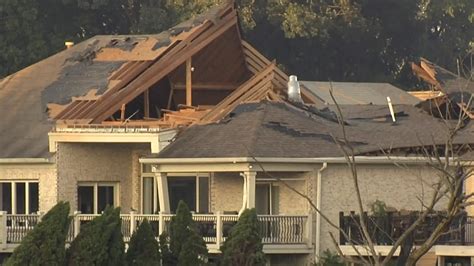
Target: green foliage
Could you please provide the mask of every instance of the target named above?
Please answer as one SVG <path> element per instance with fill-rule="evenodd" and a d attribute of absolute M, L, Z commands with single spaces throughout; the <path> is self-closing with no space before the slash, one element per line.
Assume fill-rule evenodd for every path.
<path fill-rule="evenodd" d="M 385 202 L 381 201 L 377 199 L 370 205 L 370 208 L 373 215 L 377 217 L 385 217 L 387 214 L 387 208 Z"/>
<path fill-rule="evenodd" d="M 156 240 L 150 224 L 146 218 L 139 226 L 132 236 L 130 240 L 129 247 L 127 251 L 126 258 L 128 265 L 156 265 L 160 263 L 160 259 L 159 246 Z"/>
<path fill-rule="evenodd" d="M 358 0 L 350 1 L 316 0 L 312 1 L 276 0 L 236 0 L 244 33 L 244 37 L 270 58 L 277 58 L 289 73 L 297 73 L 301 79 L 315 80 L 391 82 L 412 89 L 416 84 L 407 63 L 421 56 L 425 57 L 456 72 L 456 58 L 462 59 L 474 45 L 474 0 L 464 0 L 431 1 L 425 0 Z M 1 0 L 0 5 L 0 76 L 6 75 L 63 49 L 65 40 L 79 41 L 97 34 L 142 34 L 157 33 L 225 1 L 221 0 L 175 0 L 171 1 L 127 0 Z"/>
<path fill-rule="evenodd" d="M 169 248 L 169 238 L 165 231 L 164 233 L 163 232 L 159 237 L 159 248 L 161 255 L 162 261 L 162 265 L 165 266 L 169 266 L 176 265 L 176 261 L 174 257 Z"/>
<path fill-rule="evenodd" d="M 82 226 L 79 234 L 72 243 L 67 253 L 68 261 L 68 265 L 124 265 L 124 249 L 125 247 L 121 230 L 120 208 L 107 207 L 103 214 L 90 222 Z"/>
<path fill-rule="evenodd" d="M 330 250 L 324 250 L 320 258 L 318 263 L 315 264 L 315 266 L 344 266 L 346 265 L 340 256 L 331 252 Z"/>
<path fill-rule="evenodd" d="M 69 212 L 70 210 L 69 203 L 59 202 L 45 215 L 40 223 L 24 238 L 22 242 L 14 251 L 12 255 L 4 265 L 64 265 L 65 261 L 65 243 L 70 223 Z"/>
<path fill-rule="evenodd" d="M 257 215 L 255 209 L 248 210 L 247 208 L 241 215 L 238 222 L 232 229 L 230 235 L 225 242 L 221 249 L 223 254 L 222 265 L 265 265 L 265 257 L 263 251 L 262 252 L 263 247 L 258 230 L 258 224 Z"/>
<path fill-rule="evenodd" d="M 179 201 L 176 215 L 172 218 L 170 226 L 170 248 L 174 261 L 177 261 L 177 265 L 204 265 L 207 258 L 207 248 L 205 243 L 201 236 L 197 232 L 195 224 L 192 219 L 192 215 L 188 207 L 184 201 Z"/>

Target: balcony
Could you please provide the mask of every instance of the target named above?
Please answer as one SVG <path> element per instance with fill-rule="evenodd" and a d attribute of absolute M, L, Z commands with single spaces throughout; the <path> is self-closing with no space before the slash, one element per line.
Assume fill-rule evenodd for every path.
<path fill-rule="evenodd" d="M 366 216 L 367 226 L 371 238 L 375 245 L 384 246 L 391 246 L 401 235 L 406 227 L 408 227 L 416 218 L 417 213 L 413 212 L 408 214 L 403 214 L 395 212 L 388 212 L 386 215 L 377 217 L 375 216 Z M 474 217 L 469 217 L 465 213 L 453 221 L 451 225 L 440 238 L 435 245 L 443 246 L 467 246 L 474 245 Z M 345 215 L 341 211 L 339 220 L 340 227 L 347 236 L 347 238 L 341 233 L 339 243 L 341 245 L 363 245 L 364 241 L 360 228 L 360 217 L 353 212 Z M 418 245 L 424 242 L 430 235 L 442 217 L 442 213 L 434 213 L 428 215 L 426 219 L 414 233 L 414 244 Z"/>
<path fill-rule="evenodd" d="M 304 254 L 312 252 L 312 222 L 311 215 L 259 215 L 258 218 L 260 232 L 264 246 L 264 252 L 269 254 L 298 253 Z M 219 249 L 225 240 L 229 236 L 231 228 L 238 222 L 238 215 L 217 213 L 215 214 L 193 214 L 193 218 L 201 235 L 207 244 L 210 253 L 220 253 Z M 41 215 L 19 215 L 5 214 L 5 212 L 0 212 L 0 249 L 4 252 L 11 252 L 34 227 L 41 219 Z M 121 228 L 125 244 L 129 241 L 131 236 L 142 220 L 147 219 L 151 224 L 157 240 L 160 234 L 169 230 L 172 214 L 164 214 L 148 215 L 129 213 L 131 214 L 121 214 L 122 224 Z M 79 234 L 81 226 L 99 216 L 92 214 L 85 214 L 75 213 L 72 220 L 67 239 L 68 244 Z"/>

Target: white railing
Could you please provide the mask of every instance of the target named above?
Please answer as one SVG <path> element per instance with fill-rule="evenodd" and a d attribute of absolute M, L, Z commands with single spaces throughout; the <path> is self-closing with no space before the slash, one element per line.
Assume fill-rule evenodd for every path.
<path fill-rule="evenodd" d="M 303 244 L 312 245 L 311 230 L 312 220 L 310 215 L 258 215 L 259 228 L 263 244 Z M 222 244 L 229 235 L 232 228 L 238 221 L 238 215 L 229 215 L 218 212 L 215 214 L 193 214 L 193 219 L 199 232 L 203 237 L 206 243 L 218 247 Z M 42 215 L 11 215 L 4 212 L 0 212 L 0 244 L 18 244 L 34 227 L 41 219 Z M 137 214 L 132 212 L 129 214 L 121 214 L 121 229 L 125 242 L 129 241 L 131 236 L 141 222 L 147 219 L 150 223 L 156 238 L 164 232 L 169 231 L 170 223 L 173 215 L 162 213 L 154 215 Z M 82 214 L 76 211 L 72 217 L 67 239 L 69 243 L 79 234 L 82 225 L 91 221 L 99 215 L 91 214 Z"/>

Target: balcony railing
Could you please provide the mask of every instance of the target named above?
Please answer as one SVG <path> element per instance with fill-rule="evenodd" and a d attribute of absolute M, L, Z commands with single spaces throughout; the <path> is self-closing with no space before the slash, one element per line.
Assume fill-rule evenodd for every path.
<path fill-rule="evenodd" d="M 399 238 L 406 228 L 414 222 L 417 216 L 416 211 L 409 214 L 404 214 L 389 212 L 382 216 L 372 216 L 366 215 L 367 226 L 372 241 L 377 245 L 391 245 Z M 450 226 L 442 235 L 439 239 L 436 244 L 441 245 L 474 245 L 474 217 L 470 217 L 465 214 L 463 214 L 453 220 Z M 340 232 L 340 245 L 351 244 L 362 245 L 365 243 L 360 224 L 360 216 L 352 212 L 346 215 L 341 212 L 339 218 L 340 228 L 345 232 L 347 238 Z M 442 213 L 434 213 L 428 215 L 424 221 L 413 233 L 414 245 L 423 243 L 431 234 L 443 217 Z"/>
<path fill-rule="evenodd" d="M 282 245 L 302 244 L 309 247 L 312 245 L 311 230 L 312 220 L 310 215 L 258 215 L 259 228 L 263 244 Z M 207 244 L 212 246 L 218 249 L 229 235 L 232 228 L 238 221 L 238 215 L 232 215 L 218 213 L 214 214 L 193 214 L 193 218 L 199 232 Z M 23 239 L 34 227 L 41 219 L 41 215 L 13 215 L 0 212 L 0 244 L 19 244 Z M 168 231 L 173 214 L 163 214 L 149 215 L 137 214 L 133 213 L 127 214 L 121 214 L 121 229 L 125 242 L 129 241 L 132 234 L 143 220 L 146 219 L 150 222 L 156 238 L 164 232 Z M 77 212 L 73 215 L 67 238 L 67 242 L 71 242 L 79 233 L 82 225 L 92 220 L 99 215 L 89 214 L 81 214 Z"/>

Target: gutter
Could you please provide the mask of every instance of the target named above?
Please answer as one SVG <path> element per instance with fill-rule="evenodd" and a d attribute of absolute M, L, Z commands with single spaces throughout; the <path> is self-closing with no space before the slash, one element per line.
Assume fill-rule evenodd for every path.
<path fill-rule="evenodd" d="M 311 158 L 295 158 L 273 157 L 219 157 L 214 158 L 140 158 L 139 163 L 162 164 L 179 164 L 188 163 L 192 164 L 207 163 L 256 163 L 254 162 L 263 163 L 337 163 L 346 164 L 347 162 L 344 157 L 333 157 Z M 355 159 L 356 163 L 365 164 L 385 164 L 390 163 L 419 164 L 430 163 L 429 159 L 425 157 L 403 157 L 399 156 L 395 157 L 381 156 L 356 156 Z"/>
<path fill-rule="evenodd" d="M 46 158 L 0 158 L 0 164 L 53 164 L 55 163 Z"/>
<path fill-rule="evenodd" d="M 315 261 L 319 261 L 320 253 L 320 249 L 321 221 L 321 216 L 319 211 L 321 210 L 321 200 L 322 196 L 321 193 L 322 189 L 321 185 L 322 181 L 322 172 L 326 169 L 328 165 L 325 161 L 322 166 L 318 171 L 317 176 L 317 200 L 316 205 L 317 209 L 316 216 L 316 229 L 315 250 Z"/>

